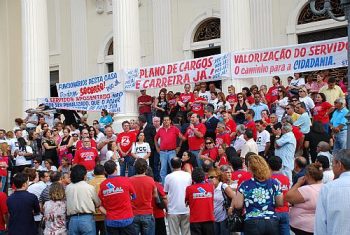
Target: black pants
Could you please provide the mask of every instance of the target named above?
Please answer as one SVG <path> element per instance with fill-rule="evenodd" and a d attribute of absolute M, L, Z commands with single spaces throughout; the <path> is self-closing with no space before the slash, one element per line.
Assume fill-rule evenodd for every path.
<path fill-rule="evenodd" d="M 191 235 L 210 235 L 214 234 L 214 222 L 200 222 L 198 223 L 190 223 L 190 227 Z"/>
<path fill-rule="evenodd" d="M 131 224 L 125 227 L 111 227 L 107 226 L 107 231 L 108 235 L 137 235 L 133 224 Z"/>
<path fill-rule="evenodd" d="M 244 224 L 244 234 L 247 235 L 274 235 L 279 234 L 279 223 L 277 219 L 252 219 L 250 220 L 246 220 Z"/>
<path fill-rule="evenodd" d="M 164 218 L 155 218 L 155 234 L 158 235 L 164 235 L 168 234 L 166 232 L 166 228 Z"/>
<path fill-rule="evenodd" d="M 296 228 L 290 227 L 291 229 L 295 234 L 296 235 L 313 235 L 313 233 L 307 232 Z"/>
<path fill-rule="evenodd" d="M 97 234 L 103 235 L 107 234 L 105 232 L 105 226 L 104 221 L 95 221 L 96 233 Z"/>

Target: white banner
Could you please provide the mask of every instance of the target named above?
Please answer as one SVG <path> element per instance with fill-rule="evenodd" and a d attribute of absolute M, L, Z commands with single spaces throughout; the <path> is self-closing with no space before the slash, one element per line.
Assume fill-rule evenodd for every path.
<path fill-rule="evenodd" d="M 235 52 L 231 53 L 231 64 L 232 78 L 263 77 L 286 74 L 292 75 L 294 73 L 328 69 L 342 67 L 346 67 L 348 63 L 347 54 L 348 42 L 348 38 L 339 38 L 336 39 L 289 46 L 265 49 L 251 51 Z"/>
<path fill-rule="evenodd" d="M 119 113 L 125 113 L 125 96 L 124 92 L 117 92 L 119 93 L 102 94 L 81 96 L 79 97 L 54 97 L 39 99 L 39 103 L 42 103 L 52 108 L 61 109 L 73 110 L 96 111 L 100 111 L 105 108 L 108 112 Z"/>
<path fill-rule="evenodd" d="M 229 77 L 230 73 L 230 53 L 223 54 L 217 55 L 190 60 L 172 63 L 140 68 L 130 69 L 126 70 L 124 88 L 126 91 L 150 89 L 168 87 L 187 84 L 189 83 L 206 82 L 225 79 Z"/>
<path fill-rule="evenodd" d="M 105 94 L 113 92 L 117 92 L 123 90 L 122 85 L 118 86 L 120 83 L 118 75 L 115 71 L 107 74 L 96 76 L 81 80 L 64 83 L 57 83 L 56 85 L 59 97 L 65 98 L 70 97 L 79 97 L 88 95 L 99 94 Z"/>

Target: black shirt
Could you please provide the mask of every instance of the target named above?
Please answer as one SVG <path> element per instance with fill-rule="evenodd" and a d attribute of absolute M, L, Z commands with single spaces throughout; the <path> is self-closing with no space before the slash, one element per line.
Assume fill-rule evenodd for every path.
<path fill-rule="evenodd" d="M 16 191 L 8 198 L 7 203 L 9 214 L 9 234 L 14 235 L 37 235 L 37 230 L 34 219 L 34 215 L 40 213 L 39 201 L 35 195 L 26 191 Z"/>

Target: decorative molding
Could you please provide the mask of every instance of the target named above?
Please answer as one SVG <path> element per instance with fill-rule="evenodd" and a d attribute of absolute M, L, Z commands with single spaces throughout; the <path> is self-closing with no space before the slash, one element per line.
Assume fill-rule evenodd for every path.
<path fill-rule="evenodd" d="M 218 10 L 208 9 L 204 11 L 196 16 L 190 24 L 186 31 L 184 38 L 183 47 L 184 54 L 186 59 L 189 59 L 193 57 L 192 50 L 200 49 L 199 46 L 203 46 L 200 48 L 205 48 L 209 47 L 210 41 L 203 41 L 203 44 L 198 44 L 199 42 L 196 43 L 192 40 L 194 40 L 194 36 L 198 28 L 201 24 L 203 22 L 209 19 L 214 18 L 220 18 L 220 13 Z M 217 46 L 221 46 L 221 39 L 214 39 Z"/>
<path fill-rule="evenodd" d="M 105 1 L 103 0 L 96 0 L 96 13 L 101 14 L 104 12 L 105 8 Z"/>
<path fill-rule="evenodd" d="M 206 41 L 215 39 L 220 38 L 221 34 L 220 33 L 220 18 L 211 18 L 201 23 L 195 33 L 193 41 L 195 42 Z"/>

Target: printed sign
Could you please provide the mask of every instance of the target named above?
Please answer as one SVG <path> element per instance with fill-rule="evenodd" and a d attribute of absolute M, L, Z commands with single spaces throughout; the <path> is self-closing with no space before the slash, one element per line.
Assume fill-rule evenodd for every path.
<path fill-rule="evenodd" d="M 61 109 L 75 110 L 94 111 L 100 111 L 105 108 L 108 112 L 119 113 L 124 113 L 125 96 L 124 92 L 117 92 L 119 93 L 102 94 L 81 96 L 75 97 L 54 97 L 39 99 L 39 103 L 42 103 L 52 108 Z"/>
<path fill-rule="evenodd" d="M 347 54 L 348 42 L 348 38 L 340 38 L 336 39 L 282 47 L 241 52 L 232 52 L 231 63 L 232 78 L 262 77 L 285 74 L 291 74 L 299 72 L 303 72 L 328 69 L 340 67 L 346 67 L 348 63 Z"/>
<path fill-rule="evenodd" d="M 98 94 L 105 94 L 122 90 L 122 86 L 117 86 L 121 83 L 118 79 L 118 74 L 115 72 L 110 73 L 81 80 L 64 83 L 57 83 L 56 85 L 59 97 L 65 98 L 70 97 L 78 97 L 91 95 Z"/>
<path fill-rule="evenodd" d="M 199 82 L 207 82 L 229 78 L 230 60 L 229 62 L 230 54 L 228 53 L 223 54 L 200 58 L 196 59 L 160 65 L 126 70 L 126 74 L 124 88 L 127 91 L 160 88 Z"/>

